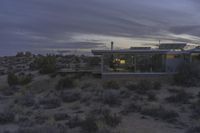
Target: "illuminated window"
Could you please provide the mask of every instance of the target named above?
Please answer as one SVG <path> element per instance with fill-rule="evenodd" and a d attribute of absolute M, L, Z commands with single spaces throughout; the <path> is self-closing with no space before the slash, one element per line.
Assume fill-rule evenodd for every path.
<path fill-rule="evenodd" d="M 124 60 L 120 60 L 120 64 L 126 64 L 126 61 Z"/>

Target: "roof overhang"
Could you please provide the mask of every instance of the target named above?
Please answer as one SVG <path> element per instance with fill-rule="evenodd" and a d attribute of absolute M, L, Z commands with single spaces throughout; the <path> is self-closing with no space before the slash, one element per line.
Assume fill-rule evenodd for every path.
<path fill-rule="evenodd" d="M 176 51 L 164 50 L 156 49 L 152 49 L 150 50 L 92 50 L 92 53 L 95 55 L 111 54 L 187 54 L 190 52 L 186 51 Z"/>

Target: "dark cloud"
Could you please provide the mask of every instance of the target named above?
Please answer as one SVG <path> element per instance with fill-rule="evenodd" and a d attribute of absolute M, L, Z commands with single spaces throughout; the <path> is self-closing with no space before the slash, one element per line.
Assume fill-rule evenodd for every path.
<path fill-rule="evenodd" d="M 174 0 L 169 2 L 169 0 L 154 0 L 154 2 L 147 0 L 104 0 L 26 0 L 2 0 L 0 3 L 0 48 L 8 49 L 13 48 L 18 50 L 25 49 L 41 48 L 45 47 L 54 48 L 93 48 L 103 44 L 100 39 L 97 43 L 91 38 L 87 40 L 73 40 L 74 36 L 85 34 L 134 38 L 151 38 L 153 37 L 161 39 L 167 38 L 168 34 L 186 34 L 200 37 L 198 24 L 197 26 L 199 20 L 198 13 L 194 11 L 194 3 L 200 2 L 197 0 L 190 1 L 186 0 Z M 171 38 L 179 41 L 185 40 L 190 41 L 193 39 L 187 39 L 183 37 L 182 39 L 178 38 Z"/>
<path fill-rule="evenodd" d="M 172 27 L 171 26 L 170 31 L 176 34 L 188 34 L 196 36 L 200 36 L 200 25 L 188 25 L 190 26 L 186 25 L 184 26 L 178 26 Z"/>

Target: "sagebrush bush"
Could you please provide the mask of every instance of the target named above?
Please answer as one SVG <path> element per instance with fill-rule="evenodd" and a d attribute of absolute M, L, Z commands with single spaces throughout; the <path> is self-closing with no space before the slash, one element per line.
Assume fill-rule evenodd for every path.
<path fill-rule="evenodd" d="M 96 118 L 92 115 L 87 115 L 85 119 L 81 122 L 81 128 L 83 133 L 94 133 L 98 131 L 98 126 L 96 122 Z"/>
<path fill-rule="evenodd" d="M 15 118 L 15 117 L 14 113 L 13 113 L 9 111 L 4 111 L 0 113 L 0 124 L 6 124 L 14 122 Z"/>
<path fill-rule="evenodd" d="M 105 90 L 103 94 L 103 98 L 102 96 L 103 100 L 102 98 L 104 104 L 107 104 L 111 106 L 118 105 L 119 105 L 121 101 L 120 100 L 120 93 L 116 90 Z"/>
<path fill-rule="evenodd" d="M 130 113 L 139 112 L 141 111 L 141 106 L 138 105 L 132 102 L 130 103 L 129 104 L 124 106 L 124 109 L 120 112 L 124 115 L 126 115 Z"/>
<path fill-rule="evenodd" d="M 57 90 L 61 90 L 74 88 L 76 86 L 75 81 L 75 79 L 69 77 L 65 77 L 65 78 L 60 79 L 57 84 L 56 87 Z"/>
<path fill-rule="evenodd" d="M 46 97 L 42 99 L 41 99 L 39 103 L 40 103 L 40 106 L 41 104 L 44 109 L 50 109 L 57 108 L 61 106 L 61 100 L 57 98 L 48 97 L 50 98 Z"/>
<path fill-rule="evenodd" d="M 77 116 L 72 116 L 69 120 L 67 124 L 69 128 L 72 128 L 81 127 L 82 123 L 82 120 L 79 116 L 75 115 Z"/>
<path fill-rule="evenodd" d="M 119 89 L 120 87 L 120 86 L 116 81 L 112 80 L 108 81 L 107 81 L 103 83 L 103 88 L 106 89 Z"/>
<path fill-rule="evenodd" d="M 61 94 L 61 98 L 63 102 L 73 102 L 81 99 L 81 93 L 75 90 L 76 91 L 69 90 L 71 91 L 66 91 Z"/>
<path fill-rule="evenodd" d="M 56 121 L 60 121 L 65 120 L 70 118 L 70 116 L 66 113 L 55 113 L 54 116 L 54 120 Z"/>
<path fill-rule="evenodd" d="M 200 133 L 200 126 L 198 127 L 192 127 L 187 130 L 186 133 Z"/>
<path fill-rule="evenodd" d="M 161 107 L 157 108 L 157 107 L 155 108 L 143 108 L 141 112 L 142 114 L 153 117 L 159 119 L 169 122 L 176 122 L 178 117 L 179 117 L 179 114 L 176 112 L 172 110 L 166 110 L 165 108 Z"/>
<path fill-rule="evenodd" d="M 147 92 L 148 100 L 151 101 L 156 101 L 157 99 L 157 97 L 155 93 L 151 92 L 149 92 L 148 94 Z"/>
<path fill-rule="evenodd" d="M 26 95 L 19 96 L 15 99 L 15 103 L 21 105 L 21 106 L 30 107 L 34 105 L 35 104 L 35 100 L 33 95 L 31 94 L 24 94 Z"/>
<path fill-rule="evenodd" d="M 112 112 L 109 110 L 107 110 L 103 112 L 102 115 L 103 115 L 102 118 L 103 123 L 111 127 L 115 127 L 119 125 L 121 122 L 121 118 L 118 114 L 114 113 L 110 113 Z"/>
<path fill-rule="evenodd" d="M 193 98 L 192 94 L 187 92 L 183 90 L 179 90 L 181 91 L 177 91 L 177 93 L 173 95 L 166 98 L 165 99 L 167 102 L 172 103 L 178 103 L 185 104 L 189 103 L 191 98 Z"/>
<path fill-rule="evenodd" d="M 200 118 L 200 100 L 197 101 L 193 103 L 192 103 L 191 107 L 192 111 L 192 117 L 196 119 Z"/>

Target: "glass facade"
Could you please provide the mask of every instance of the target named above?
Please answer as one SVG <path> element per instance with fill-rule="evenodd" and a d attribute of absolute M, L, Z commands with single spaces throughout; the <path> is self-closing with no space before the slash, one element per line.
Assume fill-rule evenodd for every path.
<path fill-rule="evenodd" d="M 166 59 L 165 55 L 161 54 L 126 54 L 118 53 L 120 54 L 114 53 L 116 54 L 112 54 L 108 53 L 110 54 L 103 54 L 103 72 L 125 72 L 142 73 L 165 72 L 165 59 Z"/>

